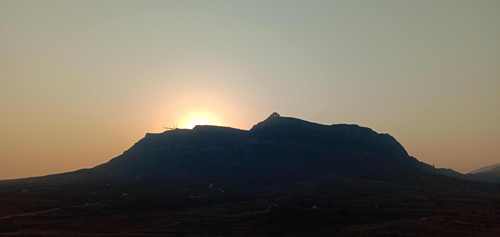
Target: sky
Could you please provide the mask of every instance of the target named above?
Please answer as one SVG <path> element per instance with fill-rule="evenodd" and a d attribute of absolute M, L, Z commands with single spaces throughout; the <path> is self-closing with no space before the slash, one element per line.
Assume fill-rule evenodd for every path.
<path fill-rule="evenodd" d="M 74 1 L 0 0 L 0 179 L 42 175 L 95 166 L 120 154 L 149 132 L 160 132 L 166 127 L 189 127 L 199 122 L 247 129 L 273 112 L 327 124 L 340 123 L 355 123 L 395 136 L 412 155 L 423 161 L 463 172 L 500 162 L 500 0 L 418 0 L 273 1 L 217 1 L 162 1 L 96 0 Z"/>

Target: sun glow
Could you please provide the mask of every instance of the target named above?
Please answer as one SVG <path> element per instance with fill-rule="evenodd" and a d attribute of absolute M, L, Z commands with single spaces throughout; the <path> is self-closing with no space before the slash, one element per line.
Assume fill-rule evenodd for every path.
<path fill-rule="evenodd" d="M 194 112 L 196 113 L 191 113 L 187 115 L 184 119 L 181 120 L 180 128 L 187 128 L 191 129 L 193 128 L 197 125 L 220 125 L 218 118 L 214 115 L 210 113 L 204 112 Z"/>

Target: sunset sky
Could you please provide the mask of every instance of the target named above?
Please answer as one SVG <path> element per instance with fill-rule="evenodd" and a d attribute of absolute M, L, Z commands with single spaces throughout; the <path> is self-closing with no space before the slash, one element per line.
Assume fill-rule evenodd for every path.
<path fill-rule="evenodd" d="M 440 167 L 448 167 L 464 172 L 500 161 L 500 0 L 469 0 L 291 1 L 148 1 L 108 0 L 104 1 L 0 0 L 0 179 L 40 175 L 94 166 L 118 155 L 149 132 L 161 132 L 164 127 L 189 127 L 197 123 L 210 123 L 247 129 L 273 112 L 327 124 L 338 123 L 354 123 L 393 135 L 417 158 Z"/>

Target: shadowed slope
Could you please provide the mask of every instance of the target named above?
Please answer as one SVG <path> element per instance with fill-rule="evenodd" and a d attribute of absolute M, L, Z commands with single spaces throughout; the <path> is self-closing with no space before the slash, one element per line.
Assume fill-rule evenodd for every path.
<path fill-rule="evenodd" d="M 157 134 L 148 134 L 124 153 L 108 162 L 91 169 L 44 177 L 40 179 L 34 178 L 28 180 L 35 181 L 40 180 L 51 183 L 115 183 L 130 184 L 134 183 L 176 185 L 205 184 L 215 182 L 246 189 L 261 188 L 267 186 L 278 186 L 282 187 L 300 182 L 315 182 L 312 180 L 333 180 L 339 177 L 358 178 L 396 182 L 412 181 L 423 175 L 443 174 L 444 173 L 408 155 L 404 147 L 388 134 L 380 134 L 368 128 L 345 124 L 324 125 L 310 122 L 273 113 L 269 118 L 255 125 L 248 131 L 225 127 L 213 126 L 197 126 L 193 129 L 176 129 Z"/>
<path fill-rule="evenodd" d="M 484 181 L 500 183 L 500 164 L 496 164 L 498 165 L 494 165 L 482 168 L 471 172 L 467 174 L 467 176 L 473 179 Z"/>

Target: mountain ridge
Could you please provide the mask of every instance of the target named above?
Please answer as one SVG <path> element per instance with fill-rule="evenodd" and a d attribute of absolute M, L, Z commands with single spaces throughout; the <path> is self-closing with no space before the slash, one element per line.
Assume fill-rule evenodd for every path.
<path fill-rule="evenodd" d="M 444 172 L 414 158 L 406 150 L 395 138 L 386 133 L 379 133 L 369 128 L 353 124 L 336 124 L 326 125 L 291 117 L 285 117 L 273 112 L 267 119 L 258 123 L 248 130 L 212 125 L 198 125 L 191 129 L 178 129 L 168 130 L 161 133 L 149 133 L 120 155 L 104 163 L 91 168 L 60 174 L 50 175 L 43 181 L 59 183 L 84 182 L 118 182 L 122 183 L 153 182 L 177 184 L 188 184 L 212 182 L 241 184 L 250 183 L 255 186 L 273 184 L 285 185 L 330 177 L 367 177 L 371 179 L 382 179 L 394 182 L 413 179 L 423 175 L 461 176 L 450 171 Z M 28 180 L 36 181 L 36 177 Z"/>
<path fill-rule="evenodd" d="M 494 164 L 496 165 L 492 165 L 480 168 L 467 173 L 467 177 L 476 180 L 489 182 L 500 183 L 500 164 Z"/>

